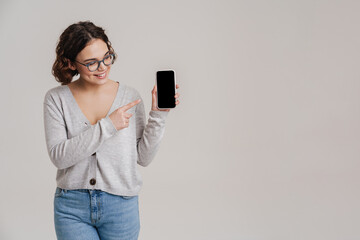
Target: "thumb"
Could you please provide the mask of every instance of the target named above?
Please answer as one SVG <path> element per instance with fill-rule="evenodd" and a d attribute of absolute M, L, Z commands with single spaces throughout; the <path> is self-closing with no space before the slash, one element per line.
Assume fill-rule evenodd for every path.
<path fill-rule="evenodd" d="M 154 105 L 156 102 L 156 90 L 157 92 L 156 84 L 152 90 L 152 101 Z"/>

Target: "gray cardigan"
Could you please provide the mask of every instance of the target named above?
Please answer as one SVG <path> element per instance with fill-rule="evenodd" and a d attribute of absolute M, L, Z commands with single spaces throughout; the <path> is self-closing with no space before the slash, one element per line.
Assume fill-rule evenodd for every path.
<path fill-rule="evenodd" d="M 58 168 L 56 178 L 57 186 L 64 189 L 99 189 L 115 195 L 132 196 L 139 194 L 142 184 L 142 179 L 136 165 L 146 166 L 152 161 L 159 147 L 165 128 L 165 119 L 169 112 L 150 111 L 147 125 L 143 101 L 126 112 L 134 114 L 130 119 L 129 127 L 117 131 L 109 116 L 112 112 L 122 106 L 141 98 L 137 90 L 123 84 L 119 84 L 117 95 L 106 117 L 100 120 L 92 126 L 84 115 L 67 85 L 58 86 L 51 89 L 45 94 L 43 107 L 46 144 L 49 156 L 52 162 Z"/>

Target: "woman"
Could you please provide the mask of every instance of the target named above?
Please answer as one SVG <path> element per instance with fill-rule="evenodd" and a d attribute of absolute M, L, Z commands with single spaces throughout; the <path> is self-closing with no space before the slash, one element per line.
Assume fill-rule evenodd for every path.
<path fill-rule="evenodd" d="M 56 50 L 57 57 L 53 67 L 53 75 L 62 85 L 51 89 L 45 94 L 44 103 L 44 123 L 47 148 L 50 159 L 57 168 L 57 174 L 56 178 L 57 186 L 54 198 L 54 221 L 57 238 L 69 240 L 76 239 L 84 240 L 97 239 L 105 240 L 126 239 L 137 239 L 140 228 L 138 201 L 138 194 L 142 185 L 142 179 L 136 168 L 137 164 L 147 166 L 153 159 L 157 151 L 165 129 L 165 119 L 170 109 L 162 110 L 157 109 L 156 96 L 156 85 L 152 91 L 152 105 L 147 125 L 144 105 L 137 90 L 117 81 L 113 81 L 108 78 L 111 67 L 117 57 L 103 29 L 87 21 L 70 25 L 61 35 Z M 174 101 L 178 104 L 178 92 L 174 97 Z M 79 74 L 78 80 L 72 81 L 73 77 Z"/>

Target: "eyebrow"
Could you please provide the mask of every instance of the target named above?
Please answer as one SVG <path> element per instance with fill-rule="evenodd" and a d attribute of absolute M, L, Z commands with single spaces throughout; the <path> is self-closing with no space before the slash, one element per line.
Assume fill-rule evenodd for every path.
<path fill-rule="evenodd" d="M 85 62 L 91 60 L 98 60 L 95 58 L 90 58 L 92 59 L 87 59 L 83 61 Z M 109 54 L 110 50 L 108 51 L 103 55 L 105 56 L 108 52 Z"/>

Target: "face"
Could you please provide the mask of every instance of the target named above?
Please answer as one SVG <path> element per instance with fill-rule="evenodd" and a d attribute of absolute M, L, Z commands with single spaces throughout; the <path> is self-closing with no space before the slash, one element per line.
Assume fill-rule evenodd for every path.
<path fill-rule="evenodd" d="M 94 39 L 80 52 L 78 54 L 75 60 L 77 61 L 68 67 L 74 70 L 77 69 L 80 75 L 79 80 L 94 84 L 105 84 L 108 80 L 108 76 L 112 65 L 107 66 L 102 62 L 97 70 L 91 73 L 87 67 L 78 63 L 77 62 L 84 63 L 82 64 L 87 64 L 96 60 L 100 61 L 109 53 L 109 49 L 104 41 L 100 39 Z"/>

